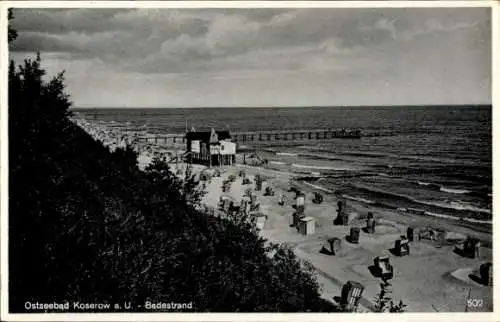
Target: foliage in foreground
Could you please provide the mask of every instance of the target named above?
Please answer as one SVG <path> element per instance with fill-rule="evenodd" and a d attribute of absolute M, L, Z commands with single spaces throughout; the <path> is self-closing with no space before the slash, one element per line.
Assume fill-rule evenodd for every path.
<path fill-rule="evenodd" d="M 393 292 L 392 285 L 389 281 L 385 280 L 380 284 L 380 292 L 376 300 L 376 305 L 378 312 L 402 313 L 407 312 L 407 305 L 405 305 L 401 299 L 398 304 L 394 304 L 393 297 Z"/>
<path fill-rule="evenodd" d="M 33 60 L 27 60 L 17 68 L 11 61 L 9 72 L 9 297 L 11 312 L 22 312 L 26 301 L 45 303 L 76 301 L 92 303 L 132 303 L 133 309 L 147 301 L 158 302 L 192 302 L 194 311 L 333 311 L 334 307 L 319 297 L 318 286 L 310 270 L 303 270 L 291 250 L 273 245 L 269 247 L 256 233 L 251 223 L 211 217 L 196 209 L 202 195 L 190 174 L 182 181 L 176 178 L 165 163 L 158 159 L 143 172 L 138 170 L 135 152 L 127 148 L 111 152 L 70 121 L 70 99 L 64 92 L 63 73 L 46 82 L 39 55 Z"/>

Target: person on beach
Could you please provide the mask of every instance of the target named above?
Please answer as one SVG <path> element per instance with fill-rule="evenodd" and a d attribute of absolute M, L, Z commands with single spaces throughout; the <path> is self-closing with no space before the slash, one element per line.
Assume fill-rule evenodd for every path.
<path fill-rule="evenodd" d="M 475 244 L 475 257 L 478 258 L 480 254 L 480 251 L 481 245 L 480 241 L 477 241 Z"/>
<path fill-rule="evenodd" d="M 284 196 L 285 195 L 281 194 L 280 193 L 279 200 L 278 204 L 281 206 L 283 206 L 285 202 L 284 201 Z"/>

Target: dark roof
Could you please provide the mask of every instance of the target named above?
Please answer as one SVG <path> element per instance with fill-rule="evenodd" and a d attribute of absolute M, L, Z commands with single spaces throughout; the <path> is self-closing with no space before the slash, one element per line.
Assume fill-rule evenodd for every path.
<path fill-rule="evenodd" d="M 186 135 L 186 139 L 189 140 L 210 141 L 211 131 L 204 131 L 202 132 L 188 132 Z M 232 138 L 229 132 L 230 131 L 215 131 L 218 136 L 219 140 L 223 140 Z"/>

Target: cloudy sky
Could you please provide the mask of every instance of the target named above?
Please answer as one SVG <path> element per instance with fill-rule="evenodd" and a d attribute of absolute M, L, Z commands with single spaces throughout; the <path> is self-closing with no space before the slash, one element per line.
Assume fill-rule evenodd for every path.
<path fill-rule="evenodd" d="M 76 107 L 93 107 L 277 106 L 449 104 L 491 103 L 491 25 L 490 10 L 485 8 L 384 8 L 378 9 L 362 8 L 266 9 L 15 9 L 13 25 L 20 35 L 10 47 L 10 54 L 17 62 L 36 51 L 41 51 L 44 66 L 51 75 L 65 69 L 68 90 Z"/>

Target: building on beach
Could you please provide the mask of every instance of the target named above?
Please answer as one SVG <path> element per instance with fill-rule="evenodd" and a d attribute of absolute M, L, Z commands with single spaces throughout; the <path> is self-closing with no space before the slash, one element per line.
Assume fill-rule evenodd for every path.
<path fill-rule="evenodd" d="M 231 142 L 231 136 L 229 131 L 215 131 L 213 128 L 211 131 L 201 132 L 192 131 L 186 133 L 186 146 L 187 158 L 189 162 L 211 166 L 230 165 L 234 164 L 236 160 L 236 143 Z"/>

